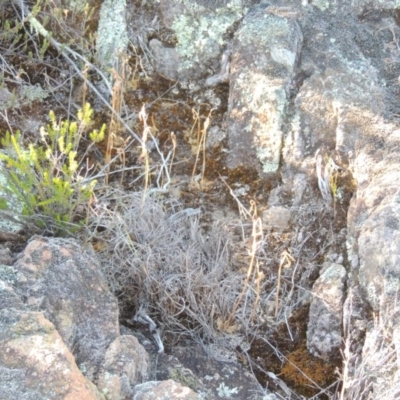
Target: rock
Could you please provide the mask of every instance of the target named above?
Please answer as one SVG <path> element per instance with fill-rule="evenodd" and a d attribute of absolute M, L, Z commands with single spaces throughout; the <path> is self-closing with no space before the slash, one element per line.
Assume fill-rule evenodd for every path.
<path fill-rule="evenodd" d="M 282 181 L 289 186 L 301 172 L 309 182 L 302 182 L 305 188 L 299 209 L 309 206 L 310 214 L 306 219 L 317 222 L 318 241 L 322 243 L 329 238 L 321 227 L 327 211 L 313 211 L 311 197 L 315 186 L 315 153 L 322 145 L 337 152 L 354 179 L 355 185 L 342 185 L 341 190 L 348 198 L 347 205 L 338 198 L 333 218 L 337 224 L 339 210 L 344 213 L 341 224 L 346 227 L 347 251 L 348 286 L 357 291 L 357 305 L 352 304 L 349 294 L 345 303 L 346 339 L 351 342 L 350 348 L 360 360 L 359 370 L 352 365 L 352 378 L 363 376 L 365 387 L 372 385 L 374 398 L 386 397 L 388 387 L 397 387 L 386 376 L 399 376 L 394 362 L 389 368 L 393 372 L 378 371 L 375 366 L 390 353 L 393 343 L 392 337 L 400 325 L 398 288 L 400 284 L 399 256 L 400 242 L 399 230 L 400 200 L 397 178 L 400 173 L 400 127 L 397 116 L 400 112 L 398 79 L 400 67 L 397 61 L 399 49 L 392 47 L 393 35 L 398 38 L 400 30 L 394 18 L 399 4 L 394 1 L 355 1 L 350 2 L 320 1 L 305 4 L 298 20 L 304 38 L 299 62 L 293 75 L 289 111 L 285 116 L 287 129 L 282 154 Z M 341 343 L 341 308 L 345 287 L 341 268 L 337 267 L 336 285 L 329 286 L 334 292 L 330 294 L 324 288 L 329 282 L 318 280 L 314 288 L 321 295 L 329 294 L 335 312 L 328 312 L 326 304 L 315 298 L 311 306 L 307 340 L 309 350 L 319 357 L 330 359 L 336 356 Z M 382 321 L 390 321 L 390 328 L 372 327 L 367 321 L 369 307 L 381 316 Z M 330 236 L 332 242 L 341 247 L 339 253 L 343 252 L 343 239 L 338 240 L 339 232 Z M 349 390 L 347 398 L 362 398 L 360 394 Z M 299 223 L 300 237 L 306 237 L 309 228 L 303 231 Z M 383 26 L 388 26 L 388 32 L 378 31 Z M 294 219 L 295 224 L 305 219 Z M 381 356 L 371 356 L 379 351 Z M 380 334 L 384 339 L 375 340 Z"/>
<path fill-rule="evenodd" d="M 275 229 L 280 232 L 290 229 L 290 222 L 291 214 L 290 210 L 282 206 L 273 206 L 262 212 L 262 221 L 266 229 Z"/>
<path fill-rule="evenodd" d="M 226 131 L 224 130 L 220 127 L 216 125 L 212 127 L 211 127 L 207 133 L 206 146 L 207 149 L 213 149 L 217 148 L 221 146 L 222 142 L 226 137 Z"/>
<path fill-rule="evenodd" d="M 249 372 L 237 362 L 216 361 L 222 359 L 227 359 L 226 355 L 221 353 L 228 353 L 227 349 L 222 348 L 217 350 L 215 345 L 206 352 L 199 344 L 191 344 L 187 346 L 175 346 L 171 351 L 171 355 L 163 355 L 157 359 L 157 364 L 158 368 L 157 379 L 162 380 L 172 379 L 195 390 L 197 393 L 201 393 L 210 398 L 217 398 L 224 397 L 221 393 L 230 393 L 228 398 L 235 399 L 246 399 L 252 396 L 261 396 L 262 390 L 254 375 Z"/>
<path fill-rule="evenodd" d="M 232 49 L 232 57 L 230 75 L 229 112 L 229 134 L 228 138 L 230 150 L 227 161 L 228 168 L 234 169 L 243 166 L 256 168 L 261 174 L 276 172 L 279 168 L 284 130 L 283 126 L 288 102 L 289 90 L 302 47 L 302 33 L 296 19 L 280 15 L 274 7 L 266 8 L 259 5 L 246 15 L 234 38 Z"/>
<path fill-rule="evenodd" d="M 170 80 L 178 80 L 180 76 L 178 71 L 180 67 L 181 63 L 179 54 L 175 48 L 163 46 L 162 42 L 157 39 L 152 39 L 149 43 L 149 47 L 155 59 L 154 63 L 154 67 L 157 73 L 161 75 Z"/>
<path fill-rule="evenodd" d="M 106 352 L 104 361 L 100 370 L 97 382 L 97 387 L 110 398 L 115 400 L 132 398 L 133 394 L 133 389 L 137 382 L 144 382 L 148 379 L 149 371 L 149 356 L 143 347 L 134 336 L 120 336 L 111 343 Z"/>
<path fill-rule="evenodd" d="M 376 199 L 378 204 L 362 224 L 357 235 L 358 258 L 359 262 L 356 266 L 360 283 L 364 294 L 368 300 L 373 309 L 377 311 L 385 307 L 385 304 L 395 304 L 400 298 L 398 291 L 400 283 L 400 271 L 399 267 L 400 259 L 400 233 L 399 229 L 400 201 L 400 191 L 391 196 L 390 193 L 397 189 L 386 187 L 386 191 L 387 197 L 382 198 L 383 193 L 377 198 L 373 189 L 363 197 L 359 198 L 352 203 L 360 203 L 362 199 L 367 200 Z M 361 212 L 363 207 L 356 211 L 351 209 L 351 216 L 354 216 L 353 212 Z M 396 172 L 392 172 L 392 177 L 396 176 L 400 173 L 400 169 Z M 390 181 L 390 172 L 386 178 Z M 381 186 L 382 191 L 385 188 Z"/>
<path fill-rule="evenodd" d="M 89 379 L 94 380 L 102 363 L 106 349 L 119 336 L 118 317 L 118 305 L 116 300 L 110 292 L 94 257 L 80 247 L 76 241 L 65 239 L 34 237 L 29 243 L 13 267 L 18 271 L 19 281 L 16 286 L 16 291 L 20 296 L 26 298 L 26 303 L 31 310 L 44 312 L 47 318 L 52 321 L 67 346 L 73 350 L 77 363 Z"/>
<path fill-rule="evenodd" d="M 331 12 L 337 4 L 332 2 L 315 2 L 321 11 L 320 4 L 325 3 L 330 12 L 321 12 L 306 6 L 298 21 L 304 36 L 300 61 L 294 75 L 292 91 L 293 101 L 292 113 L 288 116 L 291 126 L 286 137 L 283 151 L 282 178 L 286 185 L 301 171 L 310 171 L 315 168 L 314 154 L 322 145 L 336 151 L 344 161 L 356 184 L 353 188 L 343 185 L 340 190 L 351 199 L 347 217 L 347 240 L 351 274 L 355 284 L 359 284 L 360 292 L 374 310 L 386 313 L 387 304 L 397 304 L 398 298 L 396 289 L 400 282 L 399 258 L 400 238 L 398 231 L 399 200 L 400 196 L 396 181 L 400 171 L 400 154 L 397 143 L 400 137 L 400 126 L 393 116 L 399 112 L 398 99 L 398 87 L 389 83 L 400 75 L 399 65 L 388 67 L 387 62 L 397 56 L 397 51 L 389 47 L 394 36 L 382 32 L 374 36 L 370 31 L 378 28 L 384 22 L 396 36 L 400 34 L 400 30 L 389 13 L 379 9 L 381 2 L 370 2 L 366 13 L 360 21 L 356 15 L 360 5 L 367 3 L 354 1 L 346 5 L 348 12 L 344 13 L 340 7 Z M 312 177 L 308 177 L 308 186 L 313 187 Z M 349 29 L 343 29 L 344 23 Z"/>
<path fill-rule="evenodd" d="M 14 258 L 9 248 L 7 247 L 3 247 L 1 244 L 0 246 L 0 265 L 3 266 L 12 266 L 14 262 Z"/>
<path fill-rule="evenodd" d="M 227 165 L 231 170 L 249 166 L 263 176 L 274 173 L 279 187 L 269 192 L 268 208 L 263 217 L 266 223 L 280 231 L 290 222 L 297 236 L 297 244 L 302 261 L 296 272 L 296 280 L 308 283 L 321 263 L 320 258 L 329 259 L 329 254 L 338 254 L 337 258 L 329 262 L 314 285 L 314 299 L 311 306 L 307 339 L 308 351 L 327 361 L 337 357 L 342 343 L 342 306 L 345 305 L 345 319 L 356 312 L 357 339 L 360 343 L 351 345 L 355 352 L 365 358 L 370 344 L 361 351 L 365 330 L 369 344 L 376 332 L 366 323 L 368 305 L 392 324 L 389 331 L 398 332 L 400 324 L 399 312 L 400 260 L 400 192 L 397 181 L 400 174 L 399 80 L 398 41 L 400 29 L 397 23 L 399 2 L 394 0 L 370 1 L 365 0 L 339 1 L 334 0 L 296 1 L 271 0 L 251 8 L 235 32 L 230 47 L 229 98 L 227 123 L 228 141 Z M 327 155 L 337 157 L 349 179 L 338 183 L 334 204 L 323 203 L 317 187 L 315 153 L 322 147 L 327 149 Z M 183 22 L 187 12 L 163 0 L 163 18 L 187 47 L 190 40 L 198 43 L 196 34 L 184 36 L 186 29 L 177 29 L 176 21 Z M 186 53 L 180 43 L 177 49 L 184 62 L 197 62 L 194 53 Z M 210 58 L 200 53 L 200 59 L 214 62 L 222 47 L 210 46 Z M 346 296 L 347 287 L 357 291 L 357 306 Z M 383 384 L 373 393 L 376 398 L 383 397 Z M 391 333 L 387 333 L 387 342 L 382 345 L 389 352 Z M 301 270 L 301 264 L 308 265 L 307 271 Z M 204 2 L 196 1 L 202 8 Z M 345 252 L 347 238 L 347 258 Z"/>
<path fill-rule="evenodd" d="M 44 399 L 97 400 L 105 400 L 104 396 L 99 392 L 90 380 L 84 377 L 78 368 L 73 357 L 52 323 L 46 319 L 42 313 L 21 310 L 13 308 L 0 310 L 0 344 L 1 348 L 0 357 L 0 395 L 2 399 L 40 400 Z"/>
<path fill-rule="evenodd" d="M 126 2 L 123 0 L 105 0 L 101 5 L 98 30 L 98 36 L 96 42 L 97 52 L 97 56 L 102 64 L 107 68 L 114 68 L 119 74 L 123 74 L 119 69 L 118 61 L 120 56 L 125 53 L 128 45 L 128 41 L 127 24 L 125 16 L 126 14 Z"/>
<path fill-rule="evenodd" d="M 233 0 L 219 1 L 190 0 L 183 2 L 178 2 L 171 0 L 162 0 L 159 6 L 163 21 L 166 27 L 173 30 L 177 39 L 176 49 L 170 51 L 164 50 L 158 53 L 168 55 L 174 60 L 179 60 L 174 51 L 178 53 L 180 61 L 177 68 L 173 74 L 173 79 L 194 80 L 199 78 L 208 73 L 208 69 L 211 64 L 215 73 L 219 68 L 219 61 L 223 47 L 226 43 L 226 35 L 236 22 L 242 18 L 246 10 L 244 4 L 249 1 L 239 2 Z M 156 62 L 159 67 L 170 63 L 159 57 Z M 164 68 L 160 69 L 165 72 Z M 161 73 L 168 77 L 165 73 Z"/>
<path fill-rule="evenodd" d="M 221 362 L 216 360 L 221 359 L 221 354 L 223 354 L 223 348 L 216 353 L 215 349 L 206 353 L 201 346 L 193 344 L 189 346 L 178 346 L 173 349 L 172 354 L 175 357 L 181 362 L 183 366 L 195 372 L 198 377 L 201 378 L 207 389 L 211 391 L 211 396 L 215 398 L 224 397 L 222 394 L 230 393 L 229 398 L 234 399 L 244 399 L 253 396 L 261 395 L 262 390 L 254 375 L 249 372 L 236 362 Z M 224 353 L 223 358 L 227 358 Z"/>
<path fill-rule="evenodd" d="M 267 0 L 247 9 L 254 1 L 216 0 L 143 1 L 140 9 L 153 11 L 148 28 L 139 29 L 134 46 L 149 45 L 157 72 L 172 80 L 190 80 L 179 87 L 214 106 L 223 109 L 224 91 L 229 83 L 229 103 L 226 118 L 220 114 L 209 131 L 208 150 L 216 151 L 226 145 L 223 134 L 227 130 L 229 149 L 223 149 L 229 169 L 252 168 L 263 178 L 272 177 L 273 185 L 263 187 L 255 198 L 269 205 L 262 218 L 266 225 L 276 230 L 265 241 L 266 252 L 287 244 L 296 261 L 279 293 L 282 306 L 305 303 L 309 297 L 300 294 L 308 291 L 322 262 L 325 266 L 314 285 L 307 338 L 309 352 L 328 362 L 338 357 L 343 338 L 349 343 L 351 363 L 349 382 L 364 382 L 373 398 L 387 398 L 388 389 L 398 380 L 400 373 L 400 293 L 400 192 L 398 181 L 400 175 L 399 24 L 399 0 L 301 0 Z M 14 267 L 0 267 L 0 307 L 5 325 L 4 332 L 14 334 L 8 322 L 23 320 L 29 332 L 35 322 L 44 333 L 55 340 L 58 329 L 61 353 L 70 349 L 82 369 L 111 398 L 155 398 L 162 394 L 176 399 L 179 391 L 190 396 L 208 389 L 213 397 L 249 398 L 258 384 L 233 362 L 220 364 L 205 356 L 198 346 L 173 350 L 173 355 L 160 355 L 155 382 L 139 385 L 148 375 L 150 361 L 134 339 L 119 335 L 117 303 L 108 291 L 94 260 L 73 241 L 35 238 Z M 326 157 L 337 156 L 349 181 L 329 182 L 329 190 L 338 182 L 334 204 L 323 203 L 317 184 L 315 154 L 321 148 L 327 148 Z M 127 48 L 124 2 L 113 2 L 121 8 L 102 14 L 103 23 L 111 14 L 113 32 L 120 34 L 121 41 L 109 38 L 107 28 L 99 42 L 99 56 L 114 58 L 119 47 Z M 30 373 L 21 363 L 14 371 L 5 353 L 0 355 L 2 380 L 18 394 L 22 393 L 16 379 Z M 231 185 L 235 194 L 249 200 L 254 193 L 253 182 L 235 182 Z M 271 273 L 271 283 L 276 276 L 272 262 L 265 256 L 263 268 Z M 0 101 L 10 107 L 11 90 L 0 91 Z M 356 390 L 343 384 L 348 398 L 363 398 Z M 30 393 L 36 396 L 40 383 L 28 379 Z M 76 379 L 81 388 L 86 381 L 82 374 Z M 14 339 L 1 336 L 5 346 Z M 371 311 L 379 317 L 371 325 Z M 28 357 L 24 352 L 15 362 Z M 293 330 L 293 338 L 303 334 Z M 285 299 L 285 289 L 291 299 Z"/>
<path fill-rule="evenodd" d="M 98 263 L 93 254 L 82 249 L 74 239 L 68 239 L 33 237 L 13 267 L 1 267 L 0 275 L 0 306 L 7 317 L 14 315 L 21 319 L 19 323 L 22 330 L 26 320 L 28 332 L 30 320 L 34 320 L 39 333 L 50 332 L 50 343 L 57 343 L 49 350 L 51 354 L 62 350 L 72 374 L 81 374 L 76 379 L 77 390 L 82 390 L 79 385 L 90 387 L 88 377 L 109 399 L 116 400 L 131 398 L 135 385 L 147 379 L 149 371 L 148 354 L 133 336 L 120 336 L 119 329 L 117 300 L 110 292 L 99 268 Z M 32 353 L 45 352 L 42 347 L 43 338 L 31 339 L 30 335 L 26 340 L 22 337 L 17 345 L 31 349 Z M 46 382 L 49 392 L 54 381 L 54 390 L 57 390 L 58 375 Z M 6 344 L 12 340 L 13 331 L 7 330 L 2 338 Z M 75 388 L 68 380 L 63 390 L 67 393 Z M 83 392 L 79 399 L 91 398 Z M 96 396 L 103 398 L 98 391 L 93 389 Z M 20 355 L 29 359 L 29 352 Z M 40 374 L 36 374 L 38 381 L 40 383 Z M 79 365 L 81 373 L 75 363 Z"/>
<path fill-rule="evenodd" d="M 10 279 L 15 279 L 15 270 L 11 270 L 8 268 L 0 267 L 0 310 L 12 309 L 19 310 L 26 310 L 25 306 L 21 299 L 17 296 L 9 282 L 6 281 Z"/>
<path fill-rule="evenodd" d="M 352 12 L 357 14 L 361 14 L 375 10 L 390 9 L 394 9 L 398 8 L 400 4 L 399 4 L 398 0 L 352 0 L 344 2 L 336 0 L 313 0 L 312 5 L 316 7 L 322 11 L 327 11 L 335 13 L 341 13 Z M 307 4 L 309 0 L 305 0 L 305 4 Z"/>
<path fill-rule="evenodd" d="M 179 384 L 172 380 L 157 382 L 159 381 L 151 381 L 141 384 L 137 385 L 135 388 L 135 393 L 132 400 L 176 400 L 180 399 L 189 400 L 200 400 L 200 396 L 198 395 L 189 388 L 183 386 Z"/>
<path fill-rule="evenodd" d="M 307 334 L 307 347 L 311 354 L 322 359 L 326 360 L 340 356 L 339 351 L 342 345 L 342 327 L 343 305 L 345 293 L 346 270 L 342 265 L 333 263 L 326 263 L 321 273 L 321 275 L 313 285 L 313 299 L 310 307 L 309 320 Z"/>

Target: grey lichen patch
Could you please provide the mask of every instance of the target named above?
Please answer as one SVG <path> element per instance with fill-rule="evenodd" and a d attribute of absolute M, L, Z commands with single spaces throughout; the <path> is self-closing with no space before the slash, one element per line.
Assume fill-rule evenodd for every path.
<path fill-rule="evenodd" d="M 218 397 L 223 398 L 231 398 L 232 396 L 232 394 L 236 394 L 238 393 L 238 389 L 237 387 L 231 388 L 227 387 L 223 381 L 217 389 Z"/>
<path fill-rule="evenodd" d="M 394 9 L 400 7 L 400 0 L 374 0 L 373 2 L 366 0 L 353 0 L 344 2 L 336 0 L 313 0 L 312 5 L 318 8 L 322 11 L 330 11 L 336 13 L 340 7 L 346 6 L 351 7 L 358 11 L 364 10 L 362 8 L 369 7 L 375 9 Z"/>
<path fill-rule="evenodd" d="M 21 86 L 19 90 L 19 94 L 21 98 L 22 103 L 27 104 L 29 104 L 35 101 L 41 101 L 48 97 L 48 91 L 42 89 L 40 85 L 36 84 L 37 85 L 25 85 Z"/>
<path fill-rule="evenodd" d="M 6 109 L 11 107 L 15 105 L 16 103 L 16 98 L 15 94 L 10 92 L 6 87 L 2 87 L 1 89 L 0 87 L 0 109 Z"/>
<path fill-rule="evenodd" d="M 11 266 L 1 265 L 0 263 L 0 280 L 7 283 L 12 285 L 16 283 L 18 279 L 17 273 L 18 274 L 17 270 Z"/>
<path fill-rule="evenodd" d="M 332 7 L 334 9 L 336 9 L 336 0 L 314 0 L 313 3 L 313 5 L 321 10 L 321 11 L 325 11 Z"/>
<path fill-rule="evenodd" d="M 218 56 L 222 45 L 224 44 L 224 36 L 232 25 L 237 21 L 242 18 L 246 10 L 243 6 L 241 0 L 234 0 L 228 1 L 223 6 L 210 9 L 202 6 L 191 0 L 181 0 L 181 3 L 185 5 L 186 13 L 176 17 L 172 25 L 172 27 L 176 33 L 178 40 L 177 50 L 182 58 L 181 69 L 185 70 L 193 68 L 199 63 L 211 58 Z"/>
<path fill-rule="evenodd" d="M 97 41 L 97 53 L 101 63 L 107 67 L 111 68 L 115 68 L 118 59 L 121 54 L 125 52 L 128 44 L 128 37 L 125 17 L 126 11 L 126 0 L 105 0 L 101 7 Z"/>
<path fill-rule="evenodd" d="M 9 214 L 4 211 L 0 211 L 0 230 L 11 232 L 16 232 L 20 231 L 23 227 L 23 223 L 18 220 L 18 215 L 22 215 L 23 205 L 22 201 L 9 190 L 7 190 L 7 180 L 5 176 L 4 166 L 0 165 L 0 204 L 3 209 L 7 209 L 10 214 Z"/>
<path fill-rule="evenodd" d="M 360 7 L 368 5 L 373 6 L 373 8 L 378 9 L 383 8 L 388 9 L 400 7 L 400 0 L 375 0 L 371 2 L 367 0 L 352 0 L 352 5 L 353 3 L 355 7 L 356 6 Z M 334 0 L 335 2 L 338 0 Z"/>
<path fill-rule="evenodd" d="M 195 391 L 198 391 L 199 385 L 198 378 L 194 375 L 192 371 L 186 368 L 172 368 L 170 372 L 170 378 L 184 386 L 188 387 Z"/>
<path fill-rule="evenodd" d="M 379 278 L 379 275 L 376 275 L 376 278 L 372 280 L 368 279 L 369 275 L 364 271 L 370 267 L 366 266 L 364 262 L 360 262 L 360 271 L 359 280 L 365 294 L 371 306 L 375 310 L 379 310 L 380 305 L 380 301 L 382 294 L 382 283 Z"/>
<path fill-rule="evenodd" d="M 289 49 L 293 46 L 292 40 L 295 39 L 293 30 L 287 19 L 270 14 L 266 14 L 261 17 L 244 19 L 241 27 L 237 34 L 237 36 L 243 46 L 252 45 L 257 42 L 257 46 L 265 46 L 268 48 L 277 46 Z"/>
<path fill-rule="evenodd" d="M 10 93 L 6 87 L 0 88 L 0 109 L 4 109 L 20 107 L 31 104 L 36 101 L 42 101 L 48 97 L 49 92 L 45 90 L 38 84 L 34 85 L 22 85 L 17 88 L 19 89 Z"/>
<path fill-rule="evenodd" d="M 178 80 L 180 76 L 176 67 L 180 65 L 180 58 L 178 53 L 175 48 L 172 48 L 163 46 L 162 42 L 157 39 L 152 39 L 149 43 L 149 47 L 151 50 L 154 57 L 154 66 L 157 72 L 163 76 L 168 79 L 174 80 Z"/>
<path fill-rule="evenodd" d="M 286 96 L 285 91 L 281 88 L 277 88 L 273 90 L 270 89 L 264 93 L 268 98 L 267 107 L 270 109 L 266 111 L 265 117 L 266 121 L 265 125 L 256 131 L 255 142 L 257 149 L 257 157 L 262 165 L 263 172 L 268 173 L 277 171 L 279 167 L 282 144 L 283 133 L 281 128 L 283 115 L 284 115 L 286 102 Z M 273 115 L 276 117 L 271 117 Z"/>

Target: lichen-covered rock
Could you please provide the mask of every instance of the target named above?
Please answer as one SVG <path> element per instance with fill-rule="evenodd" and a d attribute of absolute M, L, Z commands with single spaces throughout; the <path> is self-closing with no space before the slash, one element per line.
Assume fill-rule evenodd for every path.
<path fill-rule="evenodd" d="M 25 310 L 27 309 L 22 301 L 14 291 L 11 285 L 4 279 L 6 274 L 10 274 L 9 270 L 5 272 L 5 268 L 0 266 L 0 310 L 6 309 Z M 13 274 L 13 271 L 11 271 L 11 274 Z"/>
<path fill-rule="evenodd" d="M 0 371 L 4 372 L 6 381 L 12 393 L 32 392 L 32 399 L 55 398 L 76 399 L 103 398 L 103 393 L 111 400 L 130 399 L 135 385 L 148 379 L 149 372 L 149 363 L 146 351 L 133 336 L 120 336 L 117 301 L 108 288 L 93 254 L 85 250 L 73 239 L 67 239 L 34 237 L 21 254 L 14 266 L 0 266 L 0 320 L 6 324 L 0 328 L 0 342 L 2 339 L 2 349 L 12 349 L 0 359 Z M 43 365 L 31 366 L 35 359 L 35 353 L 43 359 Z M 24 383 L 25 376 L 31 368 L 34 372 L 28 383 Z M 15 365 L 22 370 L 16 374 L 9 371 L 10 365 Z M 54 367 L 55 372 L 42 380 L 42 374 Z M 54 393 L 56 397 L 47 397 L 42 393 Z M 101 395 L 88 379 L 98 385 Z M 20 346 L 21 350 L 16 353 L 11 350 Z M 11 361 L 14 356 L 21 358 L 16 362 Z M 65 376 L 64 386 L 60 384 L 62 376 Z M 26 398 L 15 395 L 7 398 Z M 57 357 L 57 353 L 62 354 L 64 358 Z M 76 398 L 70 392 L 76 391 Z M 19 331 L 22 335 L 16 336 Z"/>
<path fill-rule="evenodd" d="M 154 53 L 156 60 L 156 70 L 170 79 L 195 80 L 205 74 L 211 62 L 218 63 L 222 49 L 226 42 L 226 36 L 235 23 L 241 19 L 247 10 L 245 6 L 245 2 L 236 0 L 220 1 L 188 0 L 179 1 L 171 0 L 160 0 L 160 10 L 165 27 L 174 30 L 177 40 L 176 49 L 170 50 L 166 47 L 162 48 L 158 47 Z M 170 71 L 171 60 L 175 60 L 177 67 L 174 73 L 165 73 Z"/>
<path fill-rule="evenodd" d="M 391 9 L 395 9 L 400 7 L 400 0 L 348 0 L 344 2 L 337 0 L 313 0 L 312 3 L 313 5 L 322 11 L 326 11 L 338 13 L 347 12 L 352 11 L 350 12 L 361 13 L 371 12 L 374 10 Z M 306 5 L 308 2 L 308 0 L 303 0 Z"/>
<path fill-rule="evenodd" d="M 260 385 L 254 376 L 241 365 L 233 360 L 232 356 L 229 351 L 221 346 L 205 346 L 207 353 L 203 347 L 197 344 L 191 344 L 187 346 L 175 346 L 171 351 L 171 355 L 164 355 L 158 358 L 158 367 L 157 380 L 163 380 L 172 379 L 195 390 L 197 393 L 204 394 L 206 398 L 217 398 L 227 396 L 232 399 L 238 400 L 261 396 L 262 391 Z"/>
<path fill-rule="evenodd" d="M 290 228 L 290 222 L 291 214 L 289 209 L 285 207 L 279 206 L 270 207 L 262 213 L 262 221 L 267 229 L 274 229 L 278 231 L 278 232 L 282 232 Z"/>
<path fill-rule="evenodd" d="M 286 16 L 274 7 L 267 8 L 259 6 L 247 14 L 235 35 L 232 48 L 232 56 L 230 76 L 229 113 L 229 144 L 230 150 L 227 161 L 228 167 L 232 169 L 244 166 L 257 169 L 261 173 L 273 173 L 277 171 L 280 163 L 283 135 L 283 126 L 288 104 L 289 89 L 301 50 L 302 42 L 302 33 L 294 17 Z"/>
<path fill-rule="evenodd" d="M 83 376 L 76 364 L 73 356 L 68 349 L 52 323 L 46 319 L 42 313 L 26 311 L 13 308 L 3 308 L 0 312 L 0 395 L 1 399 L 41 400 L 45 399 L 86 400 L 105 400 L 105 398 L 88 379 Z"/>
<path fill-rule="evenodd" d="M 0 268 L 4 266 L 12 266 L 14 262 L 14 258 L 9 248 L 4 246 L 0 245 Z M 19 237 L 17 236 L 12 238 L 15 240 Z M 0 280 L 1 278 L 1 269 L 0 271 Z M 5 232 L 1 232 L 2 235 Z"/>
<path fill-rule="evenodd" d="M 122 75 L 123 72 L 120 68 L 120 56 L 126 52 L 128 44 L 128 37 L 126 15 L 126 0 L 104 0 L 101 5 L 100 15 L 96 41 L 97 53 L 98 58 L 104 69 L 114 69 L 118 74 Z"/>
<path fill-rule="evenodd" d="M 354 147 L 358 132 L 366 127 L 367 120 L 371 121 L 384 107 L 384 91 L 380 85 L 377 70 L 365 56 L 371 49 L 366 47 L 376 45 L 363 26 L 357 26 L 354 16 L 349 15 L 346 23 L 354 25 L 354 31 L 343 30 L 343 19 L 336 16 L 310 13 L 301 22 L 303 33 L 307 38 L 307 42 L 303 45 L 301 62 L 293 83 L 294 111 L 291 117 L 291 125 L 286 140 L 284 152 L 285 161 L 290 165 L 302 163 L 309 157 L 314 161 L 314 155 L 321 146 L 341 151 L 346 159 L 354 155 Z M 363 120 L 362 115 L 367 116 Z"/>
<path fill-rule="evenodd" d="M 154 57 L 154 67 L 157 73 L 161 75 L 170 80 L 178 80 L 180 76 L 179 70 L 181 63 L 180 57 L 178 52 L 175 48 L 169 47 L 164 46 L 160 40 L 156 39 L 152 39 L 149 43 L 149 47 Z"/>
<path fill-rule="evenodd" d="M 77 363 L 88 378 L 94 380 L 103 359 L 106 348 L 119 336 L 118 317 L 118 305 L 116 299 L 110 292 L 101 274 L 96 260 L 89 252 L 85 251 L 73 240 L 64 239 L 35 237 L 29 243 L 13 267 L 18 271 L 18 281 L 16 285 L 16 291 L 25 302 L 31 310 L 44 312 L 46 316 L 54 325 L 66 344 L 74 353 Z"/>
<path fill-rule="evenodd" d="M 319 277 L 313 286 L 313 298 L 310 308 L 307 336 L 307 347 L 311 354 L 322 359 L 326 359 L 339 357 L 339 350 L 342 344 L 342 328 L 343 304 L 345 297 L 345 283 L 347 275 L 345 269 L 342 265 L 333 263 L 326 263 Z"/>
<path fill-rule="evenodd" d="M 373 189 L 368 193 L 364 192 L 365 196 L 354 201 L 354 206 L 358 205 L 358 211 L 352 208 L 351 213 L 359 213 L 363 208 L 360 200 L 380 200 L 380 204 L 374 207 L 368 218 L 364 220 L 357 235 L 358 262 L 355 266 L 358 273 L 359 281 L 365 297 L 375 311 L 386 308 L 385 304 L 391 304 L 395 305 L 400 298 L 398 291 L 400 284 L 400 212 L 400 192 L 391 185 L 386 187 L 386 196 L 382 198 L 383 192 L 379 198 Z M 394 177 L 400 175 L 400 163 L 397 171 L 388 172 L 386 179 L 390 181 L 390 176 Z"/>
<path fill-rule="evenodd" d="M 149 373 L 149 356 L 143 347 L 134 336 L 123 335 L 114 340 L 108 348 L 106 352 L 104 361 L 100 370 L 97 382 L 97 387 L 109 398 L 115 400 L 131 399 L 133 394 L 133 388 L 139 382 L 143 382 L 147 381 Z"/>
<path fill-rule="evenodd" d="M 182 385 L 172 380 L 165 381 L 151 381 L 141 384 L 140 384 L 135 387 L 135 393 L 132 400 L 176 400 L 180 399 L 185 400 L 199 400 L 202 398 L 189 388 Z"/>

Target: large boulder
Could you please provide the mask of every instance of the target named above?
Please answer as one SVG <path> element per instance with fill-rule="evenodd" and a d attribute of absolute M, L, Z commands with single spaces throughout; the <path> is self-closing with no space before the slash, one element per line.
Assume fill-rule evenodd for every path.
<path fill-rule="evenodd" d="M 94 380 L 103 361 L 105 352 L 109 345 L 119 336 L 118 313 L 118 305 L 116 300 L 109 290 L 95 259 L 89 252 L 83 250 L 76 241 L 65 239 L 51 239 L 40 237 L 34 237 L 29 243 L 14 265 L 19 277 L 16 291 L 31 310 L 43 312 L 48 319 L 52 321 L 65 343 L 73 352 L 77 362 L 80 367 L 90 379 Z"/>
<path fill-rule="evenodd" d="M 0 383 L 6 386 L 11 398 L 40 398 L 103 399 L 105 395 L 110 399 L 132 398 L 134 386 L 148 379 L 150 364 L 148 354 L 133 336 L 120 336 L 117 299 L 109 291 L 94 254 L 84 249 L 73 239 L 33 237 L 12 267 L 0 267 L 0 308 L 2 324 L 0 334 L 2 353 L 0 357 Z"/>

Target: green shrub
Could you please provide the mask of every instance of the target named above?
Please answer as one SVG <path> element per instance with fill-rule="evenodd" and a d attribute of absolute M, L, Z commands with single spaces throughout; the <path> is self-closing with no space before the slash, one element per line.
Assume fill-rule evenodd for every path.
<path fill-rule="evenodd" d="M 58 234 L 72 232 L 72 222 L 78 217 L 78 207 L 88 202 L 92 196 L 96 181 L 92 181 L 88 184 L 83 184 L 83 179 L 77 158 L 79 144 L 86 127 L 92 122 L 93 111 L 87 103 L 83 109 L 78 111 L 77 122 L 63 121 L 58 123 L 54 112 L 49 112 L 50 124 L 40 130 L 41 140 L 36 144 L 29 144 L 28 149 L 22 145 L 20 132 L 14 133 L 7 132 L 1 142 L 3 148 L 0 152 L 0 169 L 5 179 L 1 189 L 5 193 L 10 195 L 9 199 L 17 203 L 23 215 L 36 216 L 40 227 L 52 228 Z M 98 142 L 104 139 L 105 125 L 103 125 L 100 131 L 93 130 L 89 135 L 92 142 Z M 16 209 L 15 205 L 3 198 L 0 202 L 0 208 Z M 81 217 L 81 223 L 85 221 Z"/>

